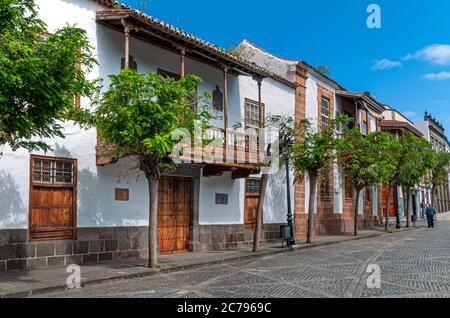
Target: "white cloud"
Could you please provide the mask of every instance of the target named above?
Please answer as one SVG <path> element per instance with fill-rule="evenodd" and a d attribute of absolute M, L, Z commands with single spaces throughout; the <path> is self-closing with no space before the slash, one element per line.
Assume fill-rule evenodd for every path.
<path fill-rule="evenodd" d="M 402 66 L 402 63 L 399 61 L 393 61 L 386 59 L 383 59 L 379 60 L 375 60 L 373 65 L 371 69 L 374 71 L 378 71 L 396 68 Z"/>
<path fill-rule="evenodd" d="M 423 75 L 424 79 L 434 81 L 442 81 L 449 80 L 450 78 L 450 72 L 442 71 L 444 72 L 436 73 L 430 73 Z"/>
<path fill-rule="evenodd" d="M 414 59 L 414 55 L 412 54 L 408 54 L 402 58 L 401 59 L 401 60 L 406 61 L 410 61 Z"/>
<path fill-rule="evenodd" d="M 402 60 L 407 61 L 414 60 L 412 59 L 419 60 L 424 60 L 436 65 L 450 65 L 450 45 L 444 44 L 434 44 L 426 47 L 420 50 L 413 54 L 407 54 Z"/>

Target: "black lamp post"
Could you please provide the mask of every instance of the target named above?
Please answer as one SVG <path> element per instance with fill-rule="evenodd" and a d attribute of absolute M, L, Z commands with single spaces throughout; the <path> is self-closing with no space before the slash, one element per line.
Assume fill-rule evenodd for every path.
<path fill-rule="evenodd" d="M 395 200 L 394 205 L 395 209 L 396 223 L 396 229 L 401 229 L 400 213 L 399 208 L 398 199 L 399 201 L 398 191 L 398 187 L 399 186 L 395 185 Z"/>
<path fill-rule="evenodd" d="M 290 236 L 287 240 L 287 244 L 288 246 L 292 246 L 296 245 L 294 238 L 293 217 L 291 204 L 290 181 L 289 158 L 290 152 L 289 154 L 289 149 L 292 142 L 289 137 L 286 136 L 283 138 L 284 144 L 286 158 L 285 158 L 286 180 L 287 202 L 287 222 L 290 229 Z"/>

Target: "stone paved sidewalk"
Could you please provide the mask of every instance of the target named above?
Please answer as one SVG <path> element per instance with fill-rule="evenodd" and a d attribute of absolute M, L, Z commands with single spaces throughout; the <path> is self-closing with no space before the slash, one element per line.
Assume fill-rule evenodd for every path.
<path fill-rule="evenodd" d="M 110 281 L 150 276 L 159 273 L 179 271 L 229 262 L 234 262 L 249 258 L 264 257 L 273 254 L 289 252 L 293 250 L 304 249 L 340 243 L 383 235 L 382 227 L 372 230 L 361 231 L 357 238 L 351 235 L 331 236 L 324 236 L 315 238 L 315 243 L 307 245 L 300 241 L 294 249 L 288 248 L 281 248 L 281 244 L 262 247 L 260 252 L 256 254 L 252 253 L 250 248 L 230 251 L 217 251 L 161 256 L 159 260 L 160 267 L 157 272 L 146 267 L 146 259 L 132 259 L 93 264 L 81 266 L 82 285 L 85 286 Z M 66 280 L 69 275 L 66 271 L 66 267 L 52 267 L 25 271 L 25 270 L 5 272 L 0 273 L 0 297 L 20 297 L 58 291 L 66 289 Z"/>

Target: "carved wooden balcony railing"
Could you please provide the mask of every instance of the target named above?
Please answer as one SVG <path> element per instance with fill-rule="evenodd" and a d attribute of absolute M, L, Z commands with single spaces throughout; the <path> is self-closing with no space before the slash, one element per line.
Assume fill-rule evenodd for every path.
<path fill-rule="evenodd" d="M 181 156 L 182 161 L 188 161 L 190 160 L 196 163 L 214 164 L 226 166 L 244 166 L 259 165 L 261 156 L 259 147 L 260 143 L 260 139 L 257 135 L 251 136 L 242 132 L 230 130 L 225 131 L 224 129 L 212 127 L 207 129 L 204 133 L 205 144 L 192 147 L 191 151 L 189 151 Z"/>
<path fill-rule="evenodd" d="M 185 163 L 193 163 L 217 165 L 232 167 L 254 167 L 259 165 L 261 161 L 261 152 L 265 150 L 265 147 L 260 147 L 260 139 L 258 135 L 251 136 L 245 133 L 217 128 L 207 128 L 204 134 L 204 143 L 200 142 L 196 145 L 187 146 L 180 157 Z M 99 137 L 97 140 L 96 154 L 97 164 L 101 166 L 114 163 L 115 152 L 113 147 L 109 145 Z"/>

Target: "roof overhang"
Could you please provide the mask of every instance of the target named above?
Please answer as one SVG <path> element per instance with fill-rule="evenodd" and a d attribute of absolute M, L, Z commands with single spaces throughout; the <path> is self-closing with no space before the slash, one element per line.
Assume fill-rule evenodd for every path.
<path fill-rule="evenodd" d="M 129 9 L 107 9 L 96 12 L 96 22 L 120 32 L 124 33 L 124 24 L 130 27 L 130 35 L 165 49 L 179 54 L 181 49 L 185 49 L 185 56 L 220 69 L 227 68 L 230 73 L 237 75 L 242 75 L 251 76 L 257 78 L 271 77 L 295 88 L 296 84 L 292 82 L 282 79 L 263 68 L 242 58 L 233 55 L 221 48 L 152 17 L 135 10 Z"/>
<path fill-rule="evenodd" d="M 369 93 L 351 92 L 346 91 L 342 90 L 336 90 L 336 95 L 342 98 L 349 99 L 354 101 L 358 101 L 363 102 L 363 104 L 367 106 L 377 113 L 381 115 L 386 109 L 386 107 L 372 96 Z"/>
<path fill-rule="evenodd" d="M 407 122 L 403 121 L 391 120 L 383 120 L 380 125 L 381 125 L 382 130 L 406 130 L 421 138 L 424 136 L 419 130 L 412 125 Z"/>

